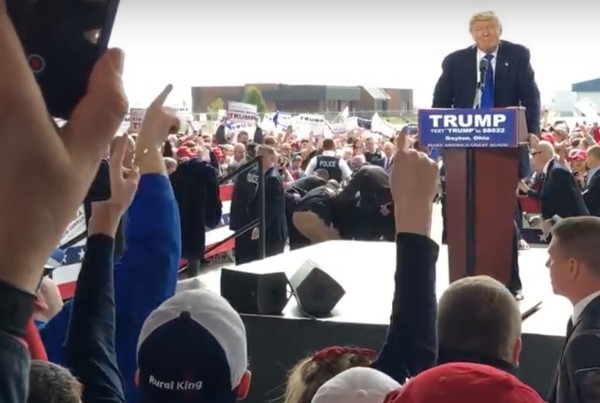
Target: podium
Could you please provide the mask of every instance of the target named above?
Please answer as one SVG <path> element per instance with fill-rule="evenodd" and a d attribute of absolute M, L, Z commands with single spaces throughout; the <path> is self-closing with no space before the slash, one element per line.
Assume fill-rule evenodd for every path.
<path fill-rule="evenodd" d="M 524 107 L 500 109 L 428 109 L 419 111 L 419 132 L 421 144 L 443 149 L 446 173 L 446 226 L 448 245 L 449 276 L 450 282 L 472 275 L 488 275 L 507 285 L 510 279 L 514 240 L 514 222 L 516 203 L 516 186 L 518 182 L 519 144 L 529 141 Z"/>

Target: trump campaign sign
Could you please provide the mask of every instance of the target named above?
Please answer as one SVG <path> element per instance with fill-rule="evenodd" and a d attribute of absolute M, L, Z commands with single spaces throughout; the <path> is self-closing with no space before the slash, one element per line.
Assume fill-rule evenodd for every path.
<path fill-rule="evenodd" d="M 518 128 L 518 109 L 427 109 L 419 111 L 419 123 L 420 143 L 429 147 L 444 148 L 508 148 L 517 147 L 519 143 Z"/>

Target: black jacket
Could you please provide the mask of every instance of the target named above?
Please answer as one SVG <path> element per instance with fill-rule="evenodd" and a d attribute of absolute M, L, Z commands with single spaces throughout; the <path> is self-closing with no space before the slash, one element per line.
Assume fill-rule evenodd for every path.
<path fill-rule="evenodd" d="M 222 205 L 220 198 L 217 171 L 208 163 L 200 159 L 191 159 L 179 164 L 175 172 L 170 175 L 170 179 L 179 208 L 182 242 L 182 257 L 188 259 L 200 259 L 204 258 L 206 228 L 213 228 L 221 221 Z"/>
<path fill-rule="evenodd" d="M 124 391 L 120 372 L 117 364 L 115 342 L 115 331 L 116 325 L 113 270 L 113 254 L 114 240 L 104 235 L 93 235 L 87 239 L 87 251 L 78 277 L 65 346 L 65 364 L 84 386 L 82 402 L 87 403 L 125 403 Z"/>

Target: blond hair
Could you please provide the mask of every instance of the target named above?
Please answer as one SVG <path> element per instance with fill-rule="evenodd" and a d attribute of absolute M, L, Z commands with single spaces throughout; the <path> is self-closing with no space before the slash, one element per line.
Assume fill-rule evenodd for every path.
<path fill-rule="evenodd" d="M 502 25 L 497 15 L 492 11 L 488 10 L 488 11 L 479 12 L 473 15 L 470 20 L 469 25 L 469 31 L 472 31 L 473 25 L 477 22 L 486 22 L 491 21 L 495 22 L 499 29 L 502 30 Z"/>
<path fill-rule="evenodd" d="M 562 254 L 579 262 L 596 277 L 600 277 L 600 256 L 597 251 L 598 246 L 600 243 L 600 218 L 592 216 L 581 216 L 579 217 L 572 217 L 559 220 L 552 228 L 553 243 L 556 243 L 559 249 Z"/>
<path fill-rule="evenodd" d="M 596 145 L 591 145 L 587 150 L 587 155 L 590 156 L 595 159 L 600 161 L 600 146 Z"/>
<path fill-rule="evenodd" d="M 355 353 L 346 353 L 335 358 L 322 361 L 313 360 L 313 356 L 307 357 L 301 360 L 289 371 L 285 395 L 284 403 L 311 403 L 312 399 L 320 387 L 326 382 L 338 374 L 350 368 L 357 367 L 367 367 L 371 365 L 373 361 L 372 359 L 363 355 Z"/>
<path fill-rule="evenodd" d="M 515 346 L 521 335 L 521 316 L 519 307 L 515 299 L 504 285 L 498 281 L 488 276 L 473 276 L 454 281 L 443 294 L 440 299 L 438 306 L 438 331 L 440 347 L 451 349 L 461 352 L 479 354 L 503 360 L 512 364 Z"/>

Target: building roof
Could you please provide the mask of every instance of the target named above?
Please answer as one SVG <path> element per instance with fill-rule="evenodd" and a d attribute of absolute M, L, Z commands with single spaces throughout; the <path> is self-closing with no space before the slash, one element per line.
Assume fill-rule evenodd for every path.
<path fill-rule="evenodd" d="M 390 99 L 390 97 L 382 88 L 370 87 L 365 87 L 365 89 L 374 100 L 378 100 L 385 101 Z"/>
<path fill-rule="evenodd" d="M 572 84 L 572 92 L 600 92 L 600 78 L 596 78 L 596 79 L 589 80 Z"/>

